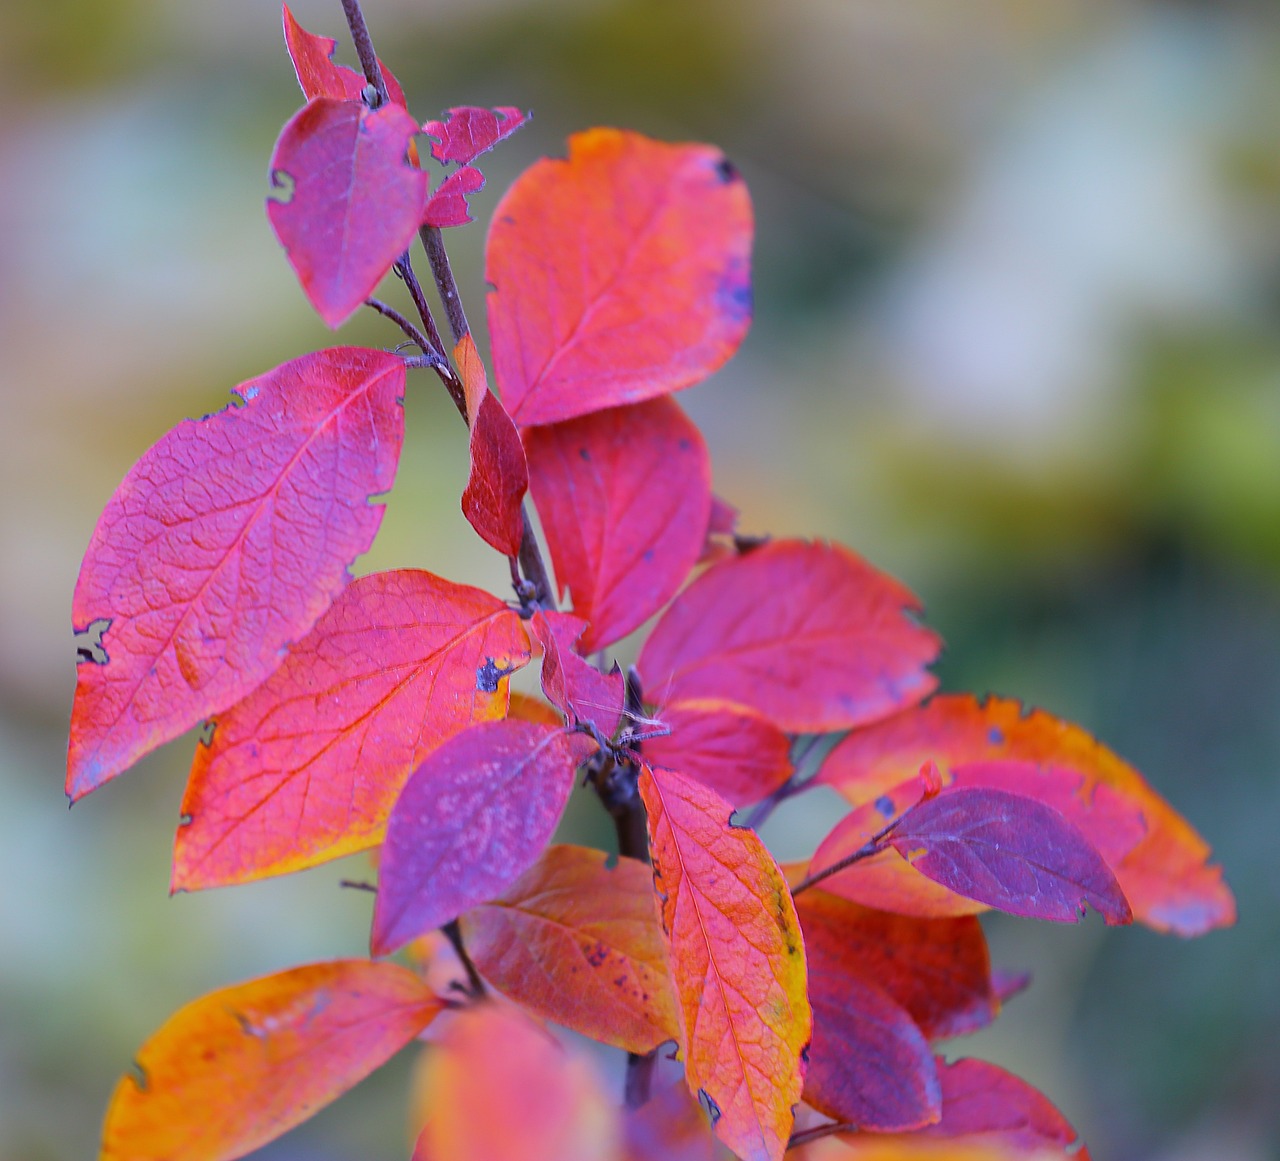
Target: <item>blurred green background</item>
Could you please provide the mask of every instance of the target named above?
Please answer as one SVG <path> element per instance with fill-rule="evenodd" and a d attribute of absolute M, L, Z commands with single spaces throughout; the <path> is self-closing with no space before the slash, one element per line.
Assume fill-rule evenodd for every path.
<path fill-rule="evenodd" d="M 366 0 L 372 32 L 422 120 L 458 103 L 523 105 L 536 120 L 488 159 L 476 226 L 449 236 L 473 320 L 482 320 L 482 227 L 499 193 L 526 164 L 593 123 L 721 144 L 745 173 L 758 207 L 757 324 L 738 358 L 683 399 L 712 444 L 718 490 L 741 507 L 746 530 L 837 537 L 914 587 L 949 646 L 939 669 L 946 687 L 1017 695 L 1083 723 L 1136 764 L 1214 845 L 1240 901 L 1240 926 L 1191 943 L 1137 931 L 993 922 L 989 929 L 1003 965 L 1034 968 L 1037 981 L 973 1047 L 1039 1083 L 1083 1131 L 1096 1158 L 1208 1161 L 1280 1158 L 1280 878 L 1274 833 L 1280 815 L 1280 13 L 1275 3 L 1022 0 Z M 271 0 L 13 0 L 0 11 L 0 1050 L 0 1159 L 66 1161 L 92 1156 L 107 1095 L 135 1048 L 174 1008 L 210 988 L 315 958 L 363 952 L 369 899 L 336 886 L 351 864 L 230 891 L 167 899 L 168 857 L 190 746 L 176 742 L 67 814 L 61 792 L 66 723 L 74 677 L 68 607 L 80 558 L 98 513 L 133 460 L 179 419 L 219 408 L 232 384 L 333 340 L 306 306 L 262 214 L 268 155 L 279 127 L 300 103 Z M 380 541 L 361 569 L 414 564 L 502 591 L 506 566 L 470 534 L 457 509 L 466 451 L 442 391 L 421 374 L 408 400 L 410 440 Z M 408 1056 L 263 1155 L 326 1160 L 405 1157 Z M 769 829 L 783 855 L 812 842 L 824 813 L 799 803 Z M 338 0 L 297 0 L 306 27 L 341 37 Z M 395 343 L 386 323 L 362 317 L 343 330 L 341 342 Z M 589 802 L 573 807 L 574 826 L 605 834 Z"/>

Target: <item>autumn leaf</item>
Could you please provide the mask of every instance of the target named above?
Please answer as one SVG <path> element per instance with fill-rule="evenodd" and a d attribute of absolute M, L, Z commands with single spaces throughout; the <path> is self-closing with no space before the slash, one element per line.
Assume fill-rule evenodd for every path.
<path fill-rule="evenodd" d="M 539 512 L 560 589 L 571 591 L 574 613 L 591 623 L 582 645 L 584 653 L 608 646 L 643 624 L 675 594 L 702 552 L 710 510 L 710 461 L 702 435 L 672 399 L 657 399 L 626 407 L 620 407 L 525 432 L 531 490 Z"/>
<path fill-rule="evenodd" d="M 282 5 L 282 15 L 286 44 L 299 84 L 308 100 L 320 97 L 351 101 L 360 101 L 367 82 L 363 74 L 333 61 L 336 40 L 313 34 L 304 29 L 296 20 L 287 5 Z M 384 63 L 379 61 L 391 102 L 406 108 L 406 99 L 401 86 Z"/>
<path fill-rule="evenodd" d="M 1185 820 L 1133 768 L 1079 727 L 1038 709 L 1027 710 L 1017 700 L 960 694 L 937 696 L 924 705 L 849 736 L 828 755 L 818 777 L 844 794 L 857 807 L 908 779 L 926 758 L 934 758 L 945 768 L 1013 759 L 1073 769 L 1081 779 L 1072 795 L 1086 808 L 1111 794 L 1141 811 L 1146 833 L 1112 867 L 1137 919 L 1156 929 L 1191 937 L 1235 921 L 1235 902 L 1218 866 L 1209 863 L 1210 848 Z"/>
<path fill-rule="evenodd" d="M 525 123 L 528 116 L 516 107 L 497 107 L 492 109 L 470 106 L 461 106 L 448 109 L 444 121 L 428 121 L 421 127 L 424 133 L 436 139 L 432 146 L 432 156 L 442 163 L 455 162 L 467 166 L 477 157 L 511 135 Z"/>
<path fill-rule="evenodd" d="M 542 688 L 549 701 L 556 706 L 574 723 L 592 723 L 604 738 L 616 735 L 624 704 L 625 682 L 620 672 L 602 673 L 579 655 L 575 644 L 586 629 L 585 622 L 573 615 L 539 610 L 531 619 L 531 626 L 544 651 L 541 676 Z"/>
<path fill-rule="evenodd" d="M 671 732 L 645 740 L 644 753 L 653 763 L 677 769 L 712 789 L 737 807 L 760 801 L 784 784 L 791 775 L 790 740 L 773 722 L 749 707 L 715 699 L 695 699 L 664 705 L 658 713 L 663 726 Z"/>
<path fill-rule="evenodd" d="M 746 1161 L 778 1161 L 784 1152 L 803 1084 L 803 1055 L 810 1039 L 811 1015 L 807 996 L 803 941 L 791 896 L 780 870 L 754 831 L 729 825 L 732 806 L 713 792 L 674 770 L 644 767 L 638 784 L 647 812 L 655 884 L 681 1015 L 680 1049 L 689 1089 L 710 1109 L 718 1137 Z"/>
<path fill-rule="evenodd" d="M 362 103 L 321 97 L 309 101 L 283 128 L 270 161 L 273 187 L 284 195 L 267 201 L 267 216 L 308 298 L 329 327 L 336 329 L 361 305 L 413 239 L 421 223 L 428 184 L 427 175 L 407 160 L 407 151 L 418 126 L 404 108 L 391 102 L 373 110 Z"/>
<path fill-rule="evenodd" d="M 506 675 L 529 661 L 528 641 L 518 616 L 495 596 L 417 570 L 399 570 L 362 577 L 352 583 L 267 682 L 214 721 L 211 740 L 198 746 L 182 807 L 185 822 L 176 834 L 172 888 L 187 890 L 247 881 L 297 870 L 378 844 L 395 799 L 410 774 L 437 745 L 475 722 L 502 717 L 506 710 Z"/>
<path fill-rule="evenodd" d="M 630 132 L 600 128 L 570 137 L 568 159 L 542 159 L 520 176 L 495 209 L 487 246 L 488 315 L 497 385 L 509 411 L 520 426 L 550 423 L 666 394 L 701 381 L 733 355 L 748 329 L 751 314 L 750 261 L 752 213 L 744 182 L 719 151 L 703 145 L 668 145 Z M 548 255 L 574 255 L 573 261 L 548 261 Z"/>
<path fill-rule="evenodd" d="M 909 809 L 886 841 L 920 873 L 953 891 L 1015 915 L 1064 922 L 1078 922 L 1087 902 L 1110 924 L 1132 923 L 1131 910 L 1109 867 L 1080 830 L 1055 809 L 1031 798 L 1001 790 L 952 788 Z"/>
<path fill-rule="evenodd" d="M 414 1153 L 415 1161 L 621 1161 L 621 1129 L 615 1105 L 584 1058 L 571 1056 L 548 1034 L 517 1009 L 484 1002 L 459 1013 L 433 1045 L 426 1060 L 424 1080 L 426 1123 Z"/>
<path fill-rule="evenodd" d="M 84 658 L 78 668 L 68 759 L 67 792 L 73 801 L 120 773 L 143 755 L 238 701 L 278 667 L 289 644 L 305 635 L 346 584 L 350 561 L 370 548 L 384 509 L 369 499 L 392 488 L 403 436 L 403 362 L 385 351 L 337 348 L 298 358 L 234 389 L 243 404 L 178 426 L 148 451 L 120 485 L 99 521 L 85 555 L 73 600 L 73 623 L 78 632 L 101 628 L 101 659 Z"/>
<path fill-rule="evenodd" d="M 720 698 L 751 706 L 789 732 L 826 732 L 862 725 L 913 704 L 932 690 L 936 680 L 924 669 L 938 653 L 939 638 L 913 621 L 920 604 L 904 587 L 839 545 L 782 539 L 713 565 L 678 596 L 660 619 L 639 654 L 646 698 L 659 704 L 690 698 Z"/>
<path fill-rule="evenodd" d="M 470 474 L 462 499 L 462 511 L 471 525 L 487 543 L 510 558 L 518 554 L 523 532 L 522 502 L 528 487 L 529 478 L 525 455 L 518 431 L 499 400 L 489 391 L 486 373 L 472 338 L 468 333 L 455 347 L 454 356 L 464 387 L 470 439 Z"/>
<path fill-rule="evenodd" d="M 485 187 L 484 175 L 476 168 L 467 166 L 449 175 L 427 199 L 423 212 L 423 225 L 438 228 L 456 227 L 470 223 L 472 219 L 467 198 Z"/>
<path fill-rule="evenodd" d="M 536 723 L 508 719 L 475 725 L 435 749 L 409 778 L 391 812 L 382 852 L 371 942 L 374 954 L 383 955 L 502 892 L 533 864 L 549 840 L 572 789 L 576 767 L 594 747 L 588 739 Z"/>
<path fill-rule="evenodd" d="M 135 1073 L 121 1078 L 108 1110 L 103 1133 L 102 1161 L 222 1161 L 248 1153 L 297 1125 L 368 1075 L 416 1036 L 442 1008 L 442 1004 L 410 970 L 391 964 L 346 960 L 301 967 L 210 993 L 177 1012 L 139 1051 Z"/>
<path fill-rule="evenodd" d="M 664 1041 L 678 1037 L 679 1021 L 661 930 L 653 908 L 651 870 L 637 859 L 621 858 L 610 868 L 605 851 L 555 844 L 501 896 L 462 914 L 460 921 L 465 944 L 479 971 L 500 991 L 542 1017 L 597 1040 L 637 1053 L 646 1053 Z"/>

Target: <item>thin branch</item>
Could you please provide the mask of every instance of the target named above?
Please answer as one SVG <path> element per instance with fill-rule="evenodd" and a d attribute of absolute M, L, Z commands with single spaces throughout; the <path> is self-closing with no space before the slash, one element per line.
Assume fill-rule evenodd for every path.
<path fill-rule="evenodd" d="M 438 292 L 445 309 L 455 344 L 465 335 L 470 333 L 470 328 L 444 244 L 441 230 L 437 227 L 422 226 L 419 235 L 431 266 Z"/>
<path fill-rule="evenodd" d="M 376 100 L 367 100 L 370 108 L 377 108 L 389 101 L 389 94 L 385 80 L 361 7 L 360 0 L 341 0 L 352 39 L 366 79 L 376 94 Z"/>
<path fill-rule="evenodd" d="M 430 348 L 427 353 L 438 355 L 438 362 L 432 364 L 465 424 L 468 420 L 464 386 L 450 365 L 427 300 L 414 271 L 409 255 L 405 253 L 393 266 L 395 273 L 404 283 L 421 319 Z"/>
<path fill-rule="evenodd" d="M 786 1148 L 789 1150 L 838 1133 L 857 1131 L 857 1126 L 849 1123 L 833 1122 L 792 1134 L 788 1141 Z"/>
<path fill-rule="evenodd" d="M 533 530 L 528 505 L 522 505 L 523 530 L 518 555 L 518 559 L 523 577 L 534 586 L 533 604 L 553 610 L 557 607 L 554 590 L 539 544 Z"/>
<path fill-rule="evenodd" d="M 481 999 L 487 995 L 487 990 L 477 968 L 466 951 L 463 942 L 458 921 L 454 919 L 444 924 L 441 929 L 450 942 L 467 974 L 469 985 L 468 991 L 472 998 Z"/>
<path fill-rule="evenodd" d="M 865 859 L 886 849 L 884 841 L 902 822 L 917 804 L 914 804 L 873 835 L 863 847 L 819 872 L 808 876 L 791 891 L 793 897 L 799 893 Z"/>
<path fill-rule="evenodd" d="M 650 1098 L 652 1079 L 657 1061 L 657 1047 L 645 1054 L 628 1053 L 624 1087 L 624 1097 L 627 1108 L 636 1109 L 647 1103 Z"/>
<path fill-rule="evenodd" d="M 439 355 L 438 348 L 433 346 L 427 336 L 402 314 L 391 306 L 375 298 L 365 299 L 365 305 L 371 308 L 397 325 L 408 338 L 412 342 L 427 356 Z"/>

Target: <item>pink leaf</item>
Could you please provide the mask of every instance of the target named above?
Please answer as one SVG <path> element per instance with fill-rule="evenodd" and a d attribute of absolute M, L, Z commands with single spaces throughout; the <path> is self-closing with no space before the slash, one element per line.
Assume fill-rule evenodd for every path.
<path fill-rule="evenodd" d="M 286 45 L 302 90 L 308 101 L 320 96 L 351 101 L 360 100 L 367 83 L 364 75 L 331 60 L 337 44 L 334 39 L 313 34 L 302 28 L 285 4 L 282 13 Z M 406 99 L 401 86 L 384 64 L 380 62 L 390 101 L 406 108 Z"/>
<path fill-rule="evenodd" d="M 449 108 L 445 121 L 427 121 L 421 131 L 438 140 L 431 147 L 432 156 L 442 163 L 457 162 L 466 165 L 513 133 L 525 123 L 528 115 L 513 107 L 497 107 L 492 109 L 468 106 Z"/>
<path fill-rule="evenodd" d="M 423 224 L 431 227 L 444 228 L 464 225 L 472 221 L 467 196 L 484 188 L 485 180 L 482 173 L 473 167 L 467 166 L 449 175 L 428 199 L 423 214 Z"/>
<path fill-rule="evenodd" d="M 593 723 L 602 736 L 609 738 L 617 732 L 625 695 L 625 681 L 619 672 L 603 674 L 575 651 L 575 644 L 586 626 L 581 619 L 568 614 L 538 611 L 533 616 L 531 625 L 544 650 L 541 679 L 543 690 L 548 699 L 576 723 Z"/>

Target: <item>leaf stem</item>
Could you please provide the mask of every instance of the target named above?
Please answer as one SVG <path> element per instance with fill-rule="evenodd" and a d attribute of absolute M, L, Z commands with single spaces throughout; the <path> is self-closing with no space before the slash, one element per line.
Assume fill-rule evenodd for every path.
<path fill-rule="evenodd" d="M 833 1122 L 814 1127 L 791 1135 L 786 1146 L 787 1150 L 842 1132 L 857 1132 L 857 1126 L 850 1123 L 838 1122 Z"/>
<path fill-rule="evenodd" d="M 342 0 L 342 5 L 352 39 L 366 79 L 375 91 L 377 99 L 368 102 L 371 108 L 377 108 L 389 101 L 388 91 L 379 60 L 373 46 L 371 38 L 359 0 Z"/>
<path fill-rule="evenodd" d="M 918 803 L 914 804 L 887 824 L 856 851 L 819 872 L 808 876 L 792 889 L 792 897 L 799 893 L 865 859 L 886 849 L 884 841 L 902 822 Z"/>
<path fill-rule="evenodd" d="M 438 348 L 432 345 L 427 336 L 406 317 L 388 304 L 376 298 L 365 299 L 365 305 L 371 308 L 397 325 L 407 337 L 413 343 L 427 356 L 439 355 Z"/>
<path fill-rule="evenodd" d="M 473 999 L 483 999 L 487 994 L 487 989 L 474 963 L 465 948 L 457 918 L 444 924 L 441 929 L 453 947 L 467 975 L 469 984 L 468 991 Z"/>

